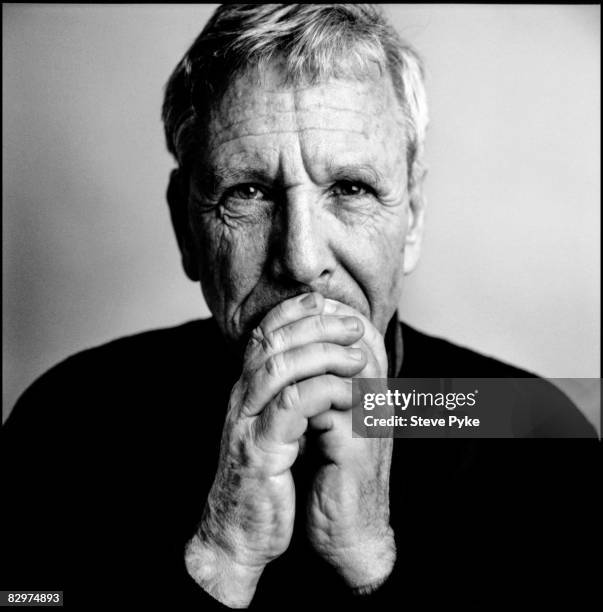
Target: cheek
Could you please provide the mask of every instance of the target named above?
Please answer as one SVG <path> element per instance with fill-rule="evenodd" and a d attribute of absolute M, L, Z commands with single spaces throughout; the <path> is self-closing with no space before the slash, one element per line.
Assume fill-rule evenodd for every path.
<path fill-rule="evenodd" d="M 234 310 L 257 283 L 261 276 L 267 254 L 267 229 L 255 227 L 253 233 L 241 228 L 231 228 L 216 217 L 210 220 L 204 219 L 198 224 L 196 233 L 198 237 L 199 267 L 203 290 L 211 310 L 217 307 L 224 313 Z"/>
<path fill-rule="evenodd" d="M 383 243 L 384 262 L 382 263 L 384 272 L 384 282 L 387 282 L 387 286 L 383 287 L 384 292 L 387 291 L 387 300 L 388 304 L 395 303 L 396 308 L 400 297 L 404 266 L 404 253 L 405 239 L 407 227 L 407 219 L 405 214 L 396 224 L 393 224 L 384 232 Z"/>
<path fill-rule="evenodd" d="M 396 275 L 398 270 L 402 270 L 404 247 L 404 238 L 407 225 L 405 216 L 391 209 L 367 220 L 360 225 L 349 228 L 346 240 L 347 248 L 356 268 L 363 271 L 369 281 L 378 286 L 391 284 L 392 276 Z"/>
<path fill-rule="evenodd" d="M 345 254 L 346 266 L 355 283 L 360 286 L 369 302 L 374 322 L 379 325 L 386 324 L 396 308 L 400 297 L 403 275 L 404 247 L 404 238 L 408 220 L 405 215 L 391 209 L 368 220 L 361 225 L 348 228 L 347 235 L 341 246 Z"/>

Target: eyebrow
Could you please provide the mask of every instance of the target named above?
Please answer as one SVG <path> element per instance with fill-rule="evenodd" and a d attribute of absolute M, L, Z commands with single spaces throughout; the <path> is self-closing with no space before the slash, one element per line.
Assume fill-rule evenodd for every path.
<path fill-rule="evenodd" d="M 386 182 L 385 175 L 372 165 L 365 163 L 345 163 L 341 164 L 332 159 L 327 162 L 327 170 L 330 176 L 339 179 L 352 179 L 359 180 L 376 185 L 381 185 Z"/>
<path fill-rule="evenodd" d="M 196 183 L 203 190 L 210 193 L 215 193 L 219 191 L 226 185 L 231 185 L 243 182 L 266 182 L 271 179 L 266 169 L 246 165 L 242 165 L 237 167 L 222 167 L 212 168 L 199 173 Z"/>

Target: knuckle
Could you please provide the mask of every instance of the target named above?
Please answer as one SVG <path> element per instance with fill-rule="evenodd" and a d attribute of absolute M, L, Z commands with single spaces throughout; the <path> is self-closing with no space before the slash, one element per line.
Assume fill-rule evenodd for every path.
<path fill-rule="evenodd" d="M 252 359 L 257 355 L 257 351 L 262 345 L 265 335 L 261 326 L 261 325 L 252 330 L 250 336 L 246 349 L 245 354 L 245 361 Z"/>
<path fill-rule="evenodd" d="M 326 320 L 323 316 L 318 316 L 315 320 L 314 324 L 317 332 L 322 337 L 328 334 L 329 330 L 329 326 Z"/>
<path fill-rule="evenodd" d="M 283 334 L 281 330 L 277 329 L 264 335 L 263 339 L 261 342 L 262 349 L 267 353 L 274 353 L 278 352 L 282 350 L 283 342 Z"/>
<path fill-rule="evenodd" d="M 282 353 L 276 353 L 278 354 L 271 355 L 266 361 L 264 365 L 265 370 L 268 375 L 273 378 L 279 378 L 283 373 L 285 369 L 285 361 Z"/>
<path fill-rule="evenodd" d="M 278 404 L 278 408 L 289 411 L 294 410 L 298 406 L 299 402 L 299 390 L 297 384 L 293 383 L 294 384 L 289 385 L 282 390 L 279 395 Z"/>
<path fill-rule="evenodd" d="M 251 333 L 251 337 L 250 340 L 257 344 L 261 343 L 263 341 L 264 337 L 264 333 L 262 328 L 261 325 L 254 328 Z"/>

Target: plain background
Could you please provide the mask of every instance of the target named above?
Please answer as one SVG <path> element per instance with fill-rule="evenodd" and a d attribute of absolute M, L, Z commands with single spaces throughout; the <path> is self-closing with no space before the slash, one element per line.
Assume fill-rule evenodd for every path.
<path fill-rule="evenodd" d="M 403 319 L 427 333 L 439 335 L 551 378 L 600 377 L 600 6 L 388 5 L 384 8 L 403 36 L 417 48 L 426 61 L 431 121 L 427 143 L 427 227 L 421 264 L 407 280 L 401 311 Z M 42 372 L 72 353 L 119 336 L 208 315 L 199 287 L 184 278 L 164 194 L 172 161 L 165 149 L 160 114 L 163 87 L 170 73 L 217 5 L 3 5 L 3 416 L 7 415 L 19 394 Z M 594 423 L 599 408 L 585 381 L 574 381 L 567 389 Z"/>

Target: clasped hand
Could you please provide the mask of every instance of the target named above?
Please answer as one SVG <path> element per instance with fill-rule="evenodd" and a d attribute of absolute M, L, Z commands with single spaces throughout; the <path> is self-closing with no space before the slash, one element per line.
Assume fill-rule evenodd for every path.
<path fill-rule="evenodd" d="M 186 548 L 186 562 L 189 573 L 205 591 L 229 607 L 246 607 L 251 601 L 264 567 L 287 549 L 292 536 L 295 513 L 295 484 L 290 470 L 300 451 L 301 440 L 309 428 L 317 432 L 318 448 L 324 460 L 316 473 L 307 496 L 306 530 L 310 543 L 354 591 L 369 592 L 384 581 L 391 572 L 396 557 L 393 533 L 389 523 L 389 475 L 393 440 L 353 438 L 351 377 L 387 378 L 387 360 L 383 338 L 366 317 L 345 304 L 324 298 L 320 293 L 311 293 L 286 300 L 271 310 L 252 334 L 245 353 L 242 373 L 232 390 L 222 435 L 218 468 L 197 533 Z"/>

